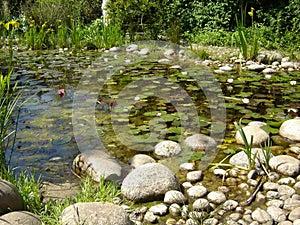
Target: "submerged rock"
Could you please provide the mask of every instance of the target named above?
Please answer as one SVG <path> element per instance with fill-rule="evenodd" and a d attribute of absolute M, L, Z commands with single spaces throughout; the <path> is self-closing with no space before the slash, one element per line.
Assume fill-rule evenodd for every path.
<path fill-rule="evenodd" d="M 293 141 L 300 141 L 300 118 L 294 118 L 296 119 L 291 119 L 284 122 L 282 124 L 280 127 L 279 132 L 280 135 Z"/>
<path fill-rule="evenodd" d="M 202 134 L 196 134 L 186 138 L 183 143 L 185 145 L 192 148 L 192 150 L 196 151 L 199 150 L 207 150 L 215 148 L 217 145 L 216 141 L 212 138 L 209 136 Z"/>
<path fill-rule="evenodd" d="M 121 225 L 129 225 L 134 224 L 130 220 L 128 215 L 125 210 L 121 207 L 117 205 L 111 203 L 93 202 L 80 202 L 69 206 L 63 210 L 61 216 L 62 224 L 68 225 L 87 224 L 93 224 L 104 225 L 108 224 Z"/>
<path fill-rule="evenodd" d="M 128 174 L 123 181 L 121 188 L 121 192 L 126 198 L 135 202 L 145 202 L 157 200 L 163 200 L 164 196 L 167 191 L 174 190 L 179 190 L 180 186 L 179 182 L 174 173 L 167 168 L 163 165 L 158 163 L 149 163 L 138 167 Z"/>
<path fill-rule="evenodd" d="M 88 175 L 97 182 L 99 182 L 101 177 L 104 177 L 104 179 L 113 181 L 117 181 L 119 182 L 123 180 L 130 170 L 129 167 L 108 155 L 109 154 L 102 150 L 93 150 L 91 151 L 87 151 L 80 154 L 74 159 L 72 167 L 73 172 L 77 175 L 81 177 Z"/>
<path fill-rule="evenodd" d="M 154 159 L 150 156 L 143 154 L 138 154 L 134 156 L 129 160 L 128 164 L 133 168 L 137 168 L 139 166 L 149 163 L 154 163 L 156 162 L 155 159 Z"/>
<path fill-rule="evenodd" d="M 177 155 L 181 152 L 181 148 L 179 144 L 176 142 L 168 140 L 166 140 L 157 144 L 154 149 L 154 155 L 158 158 L 166 158 L 171 157 Z"/>
<path fill-rule="evenodd" d="M 246 126 L 242 128 L 246 136 L 248 142 L 250 145 L 251 137 L 252 135 L 253 137 L 253 146 L 258 146 L 263 143 L 267 141 L 269 137 L 268 133 L 261 128 L 263 124 L 261 122 L 257 121 L 253 121 Z M 244 144 L 244 142 L 241 135 L 239 131 L 237 131 L 236 134 L 235 139 L 236 137 L 236 142 L 239 144 Z"/>

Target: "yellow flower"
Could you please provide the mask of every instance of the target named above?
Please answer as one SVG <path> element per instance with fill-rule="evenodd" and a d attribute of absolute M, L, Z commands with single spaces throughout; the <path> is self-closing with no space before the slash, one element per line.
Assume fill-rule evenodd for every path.
<path fill-rule="evenodd" d="M 57 23 L 61 23 L 63 21 L 61 20 L 57 20 Z"/>
<path fill-rule="evenodd" d="M 10 26 L 12 26 L 12 28 L 18 28 L 20 25 L 18 22 L 13 20 L 14 21 L 10 21 L 8 22 L 3 26 L 8 30 L 10 30 Z"/>
<path fill-rule="evenodd" d="M 46 23 L 48 22 L 46 22 L 42 25 L 42 29 L 44 29 L 46 27 Z"/>
<path fill-rule="evenodd" d="M 251 16 L 252 17 L 254 13 L 254 9 L 255 10 L 252 6 L 251 9 L 251 10 L 252 11 L 248 12 L 249 16 Z"/>

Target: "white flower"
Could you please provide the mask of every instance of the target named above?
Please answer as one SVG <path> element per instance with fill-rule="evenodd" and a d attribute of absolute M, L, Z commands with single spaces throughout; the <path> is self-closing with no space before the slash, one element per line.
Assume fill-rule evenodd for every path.
<path fill-rule="evenodd" d="M 291 80 L 293 81 L 290 81 L 291 86 L 292 85 L 296 85 L 297 82 L 295 80 Z"/>
<path fill-rule="evenodd" d="M 267 79 L 269 79 L 273 76 L 270 74 L 266 74 L 265 77 Z"/>
<path fill-rule="evenodd" d="M 230 91 L 234 90 L 233 89 L 233 87 L 231 86 L 227 86 L 227 90 Z"/>
<path fill-rule="evenodd" d="M 139 101 L 140 99 L 141 98 L 137 96 L 133 99 L 136 101 Z"/>
<path fill-rule="evenodd" d="M 251 101 L 247 98 L 243 98 L 242 101 L 243 103 L 247 104 Z"/>
<path fill-rule="evenodd" d="M 158 112 L 156 116 L 159 117 L 162 115 L 160 112 L 159 113 Z"/>
<path fill-rule="evenodd" d="M 235 80 L 231 78 L 227 79 L 228 84 L 229 83 L 231 83 Z"/>
<path fill-rule="evenodd" d="M 189 73 L 185 71 L 184 71 L 180 73 L 182 73 L 182 75 L 187 75 Z"/>

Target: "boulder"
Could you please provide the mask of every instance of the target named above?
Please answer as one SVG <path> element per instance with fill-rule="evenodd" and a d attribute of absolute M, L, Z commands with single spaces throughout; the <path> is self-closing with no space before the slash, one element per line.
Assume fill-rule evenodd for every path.
<path fill-rule="evenodd" d="M 299 175 L 300 171 L 300 160 L 288 155 L 278 155 L 280 156 L 275 156 L 270 159 L 269 164 L 272 169 L 278 171 L 276 172 L 280 173 L 284 175 L 291 176 L 293 177 Z"/>
<path fill-rule="evenodd" d="M 202 134 L 196 134 L 186 138 L 183 143 L 185 145 L 192 148 L 192 150 L 196 151 L 199 150 L 207 150 L 211 149 L 216 148 L 217 144 L 215 140 L 209 136 Z"/>
<path fill-rule="evenodd" d="M 281 126 L 280 125 L 279 133 L 281 136 L 289 139 L 293 141 L 300 141 L 300 118 L 294 118 L 296 119 L 291 119 L 284 122 L 283 122 Z"/>
<path fill-rule="evenodd" d="M 166 140 L 157 144 L 154 149 L 154 155 L 158 158 L 166 158 L 171 157 L 177 155 L 181 152 L 181 148 L 179 144 L 176 142 L 168 140 Z"/>
<path fill-rule="evenodd" d="M 23 208 L 23 200 L 18 190 L 14 185 L 9 182 L 4 180 L 0 180 L 0 214 L 3 214 L 12 211 L 18 210 L 22 210 Z"/>
<path fill-rule="evenodd" d="M 132 168 L 137 168 L 139 166 L 149 163 L 154 163 L 156 162 L 155 159 L 154 159 L 150 156 L 143 154 L 137 154 L 131 158 L 128 163 Z"/>
<path fill-rule="evenodd" d="M 62 224 L 67 225 L 73 225 L 82 224 L 91 225 L 95 224 L 100 225 L 105 225 L 109 224 L 118 225 L 129 225 L 134 224 L 130 220 L 128 215 L 125 210 L 121 207 L 117 205 L 111 203 L 93 202 L 80 202 L 69 206 L 64 209 L 61 215 Z"/>
<path fill-rule="evenodd" d="M 41 225 L 43 224 L 40 218 L 36 215 L 30 212 L 26 211 L 15 211 L 2 215 L 0 218 L 0 224 L 3 225 L 7 224 L 14 225 Z"/>
<path fill-rule="evenodd" d="M 179 190 L 180 186 L 179 182 L 174 173 L 167 168 L 163 165 L 158 163 L 147 163 L 149 164 L 142 165 L 138 167 L 132 171 L 127 175 L 123 181 L 121 188 L 121 192 L 126 198 L 135 202 L 145 202 L 159 200 L 163 200 L 165 193 L 170 190 Z"/>
<path fill-rule="evenodd" d="M 120 162 L 108 155 L 109 154 L 102 150 L 94 150 L 90 151 L 87 151 L 77 155 L 73 162 L 72 169 L 75 174 L 81 177 L 88 175 L 97 182 L 99 182 L 101 177 L 103 177 L 107 180 L 116 181 L 122 181 L 124 177 L 128 174 L 129 170 L 129 166 L 124 165 Z"/>
<path fill-rule="evenodd" d="M 253 146 L 258 146 L 263 143 L 267 141 L 269 137 L 268 133 L 261 128 L 262 125 L 261 122 L 255 121 L 253 121 L 246 126 L 242 128 L 246 136 L 248 142 L 250 145 L 251 137 L 252 135 L 253 137 Z M 242 137 L 239 131 L 237 131 L 235 136 L 237 144 L 244 144 Z"/>

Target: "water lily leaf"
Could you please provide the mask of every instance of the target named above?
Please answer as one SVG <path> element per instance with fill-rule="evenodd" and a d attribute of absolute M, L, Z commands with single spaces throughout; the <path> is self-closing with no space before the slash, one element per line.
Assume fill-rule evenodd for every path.
<path fill-rule="evenodd" d="M 160 112 L 158 111 L 153 111 L 151 112 L 146 112 L 142 115 L 146 116 L 151 117 L 158 116 L 156 115 Z"/>
<path fill-rule="evenodd" d="M 278 134 L 279 133 L 279 129 L 277 128 L 272 127 L 268 125 L 266 125 L 261 128 L 266 131 L 268 133 L 270 133 L 274 135 L 274 134 Z"/>
<path fill-rule="evenodd" d="M 168 128 L 168 133 L 173 133 L 180 134 L 184 132 L 184 128 L 180 127 L 172 127 Z"/>
<path fill-rule="evenodd" d="M 177 119 L 179 118 L 171 114 L 164 114 L 166 115 L 162 115 L 161 118 L 166 122 L 171 122 L 176 119 Z"/>

